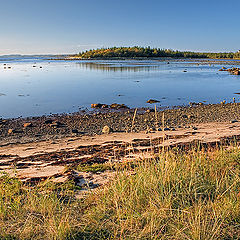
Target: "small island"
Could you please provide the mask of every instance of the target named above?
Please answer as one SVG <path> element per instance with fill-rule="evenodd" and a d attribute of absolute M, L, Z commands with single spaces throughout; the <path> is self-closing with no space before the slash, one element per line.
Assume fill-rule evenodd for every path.
<path fill-rule="evenodd" d="M 145 47 L 133 46 L 135 47 L 116 47 L 106 48 L 92 49 L 81 52 L 79 54 L 73 55 L 68 56 L 67 59 L 71 60 L 78 59 L 112 59 L 143 58 L 197 58 L 220 59 L 240 59 L 240 51 L 234 52 L 220 52 L 216 53 L 212 52 L 202 52 L 182 51 L 167 49 Z"/>

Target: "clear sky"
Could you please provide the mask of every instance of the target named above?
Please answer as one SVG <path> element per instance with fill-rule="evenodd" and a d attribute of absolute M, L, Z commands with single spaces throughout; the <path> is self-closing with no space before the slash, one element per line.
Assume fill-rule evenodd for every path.
<path fill-rule="evenodd" d="M 240 49 L 240 17 L 239 13 L 240 5 L 240 0 L 230 0 L 226 1 L 218 0 L 0 0 L 0 55 L 5 54 L 14 54 L 18 53 L 22 54 L 73 53 L 92 48 L 119 46 L 147 46 L 182 50 L 205 51 L 236 51 Z"/>

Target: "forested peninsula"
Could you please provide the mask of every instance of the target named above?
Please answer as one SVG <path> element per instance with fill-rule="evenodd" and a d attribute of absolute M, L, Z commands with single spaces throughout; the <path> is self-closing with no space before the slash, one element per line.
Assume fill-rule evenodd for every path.
<path fill-rule="evenodd" d="M 220 52 L 216 53 L 210 52 L 201 52 L 181 51 L 168 49 L 164 49 L 147 47 L 140 47 L 137 46 L 133 47 L 115 47 L 107 48 L 93 49 L 81 52 L 75 55 L 69 56 L 69 58 L 90 59 L 110 59 L 117 58 L 115 59 L 122 58 L 160 58 L 158 57 L 167 58 L 199 58 L 222 59 L 240 59 L 240 51 L 234 52 Z"/>

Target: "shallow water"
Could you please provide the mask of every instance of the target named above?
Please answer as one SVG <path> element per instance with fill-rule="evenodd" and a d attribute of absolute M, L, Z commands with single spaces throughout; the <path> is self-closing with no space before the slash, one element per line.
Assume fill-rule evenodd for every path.
<path fill-rule="evenodd" d="M 240 92 L 240 76 L 231 75 L 227 72 L 219 72 L 218 69 L 225 65 L 219 64 L 198 64 L 198 61 L 193 62 L 171 61 L 170 62 L 153 60 L 135 61 L 137 60 L 117 61 L 51 61 L 39 59 L 25 59 L 5 60 L 0 60 L 0 116 L 4 118 L 35 116 L 54 113 L 75 112 L 81 109 L 90 108 L 91 103 L 123 103 L 131 107 L 154 107 L 146 103 L 149 98 L 156 99 L 160 101 L 157 106 L 168 106 L 185 105 L 191 102 L 207 101 L 205 103 L 218 103 L 223 100 L 230 102 L 235 97 L 237 101 L 240 100 L 240 96 L 233 93 Z"/>

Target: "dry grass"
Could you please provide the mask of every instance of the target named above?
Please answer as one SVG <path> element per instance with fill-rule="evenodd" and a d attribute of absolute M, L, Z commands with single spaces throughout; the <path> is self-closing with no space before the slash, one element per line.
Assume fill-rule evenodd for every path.
<path fill-rule="evenodd" d="M 136 161 L 134 165 L 117 170 L 116 178 L 106 186 L 91 194 L 83 201 L 75 200 L 74 195 L 76 190 L 73 184 L 58 185 L 45 182 L 34 187 L 26 186 L 17 180 L 5 176 L 1 178 L 0 185 L 0 239 L 190 239 L 195 240 L 206 239 L 240 239 L 240 150 L 236 147 L 229 150 L 215 150 L 211 152 L 206 152 L 199 150 L 193 150 L 187 153 L 176 150 L 162 152 L 154 159 L 142 161 Z"/>

